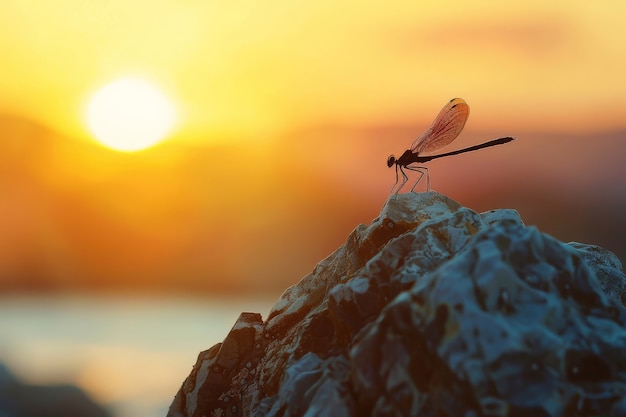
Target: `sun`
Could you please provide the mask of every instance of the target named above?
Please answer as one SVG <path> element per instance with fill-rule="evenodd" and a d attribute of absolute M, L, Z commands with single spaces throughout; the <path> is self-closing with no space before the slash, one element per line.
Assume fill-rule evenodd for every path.
<path fill-rule="evenodd" d="M 163 140 L 171 130 L 174 123 L 175 113 L 173 104 L 158 88 L 147 81 L 140 78 L 123 78 L 112 82 L 100 88 L 90 100 L 87 110 L 87 119 L 88 127 L 99 142 L 109 148 L 120 151 L 131 152 L 148 148 Z"/>

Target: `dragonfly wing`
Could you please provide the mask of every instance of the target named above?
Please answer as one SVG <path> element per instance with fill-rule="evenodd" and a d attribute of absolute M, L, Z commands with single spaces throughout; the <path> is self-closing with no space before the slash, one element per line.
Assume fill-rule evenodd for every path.
<path fill-rule="evenodd" d="M 413 143 L 410 149 L 419 155 L 435 151 L 444 147 L 454 141 L 463 129 L 469 115 L 469 106 L 463 99 L 455 98 L 448 102 L 439 113 L 429 128 L 417 137 Z"/>

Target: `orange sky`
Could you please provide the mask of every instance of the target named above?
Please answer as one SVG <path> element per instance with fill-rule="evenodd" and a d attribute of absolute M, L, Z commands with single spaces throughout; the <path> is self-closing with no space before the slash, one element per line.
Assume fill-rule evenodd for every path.
<path fill-rule="evenodd" d="M 621 187 L 623 142 L 610 134 L 625 128 L 626 92 L 626 32 L 622 20 L 626 6 L 619 1 L 521 2 L 375 2 L 322 0 L 313 2 L 177 1 L 6 0 L 0 3 L 0 230 L 0 285 L 4 277 L 45 282 L 49 278 L 71 289 L 86 280 L 97 286 L 112 282 L 134 287 L 172 285 L 193 289 L 212 279 L 223 288 L 265 289 L 267 278 L 291 284 L 343 241 L 355 225 L 375 218 L 394 180 L 385 163 L 388 153 L 401 153 L 451 97 L 464 97 L 472 109 L 466 129 L 452 149 L 504 135 L 519 136 L 517 142 L 451 161 L 432 161 L 431 172 L 434 188 L 485 210 L 488 198 L 500 206 L 518 204 L 532 214 L 540 212 L 529 201 L 543 198 L 544 187 L 554 186 L 552 207 L 586 189 L 615 199 L 620 196 L 602 187 Z M 86 103 L 99 87 L 121 76 L 141 76 L 159 86 L 174 101 L 179 117 L 176 130 L 162 146 L 133 154 L 113 152 L 95 143 L 84 124 Z M 604 145 L 576 135 L 599 133 Z"/>
<path fill-rule="evenodd" d="M 591 2 L 587 1 L 551 2 L 450 1 L 435 3 L 409 1 L 375 2 L 321 0 L 313 2 L 276 1 L 264 3 L 240 1 L 220 2 L 140 0 L 130 2 L 122 0 L 87 2 L 76 0 L 10 0 L 0 3 L 0 53 L 2 57 L 2 76 L 0 80 L 0 110 L 44 122 L 65 133 L 86 136 L 82 113 L 87 99 L 100 86 L 122 75 L 143 75 L 160 85 L 176 102 L 182 118 L 180 128 L 187 140 L 212 141 L 230 134 L 273 134 L 298 127 L 329 123 L 356 124 L 396 121 L 427 122 L 448 97 L 465 97 L 475 110 L 468 129 L 503 128 L 519 130 L 596 130 L 601 126 L 610 129 L 623 126 L 622 115 L 626 105 L 626 45 L 623 21 L 626 5 L 618 1 Z"/>

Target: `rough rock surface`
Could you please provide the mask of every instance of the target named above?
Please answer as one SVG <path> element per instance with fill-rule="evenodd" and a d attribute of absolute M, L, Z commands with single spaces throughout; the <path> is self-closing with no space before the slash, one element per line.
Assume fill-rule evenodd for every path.
<path fill-rule="evenodd" d="M 613 254 L 597 246 L 574 243 L 562 243 L 532 227 L 525 226 L 515 210 L 496 210 L 479 214 L 442 195 L 432 192 L 403 194 L 392 197 L 370 226 L 360 225 L 350 234 L 345 244 L 317 265 L 313 272 L 285 291 L 264 322 L 259 314 L 243 313 L 223 342 L 203 352 L 170 407 L 169 417 L 241 416 L 626 416 L 626 281 L 620 262 Z"/>

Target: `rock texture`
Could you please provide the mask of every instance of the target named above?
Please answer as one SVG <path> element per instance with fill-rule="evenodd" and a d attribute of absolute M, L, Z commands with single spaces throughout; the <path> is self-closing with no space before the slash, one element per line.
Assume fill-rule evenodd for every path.
<path fill-rule="evenodd" d="M 515 210 L 496 210 L 479 214 L 442 195 L 430 192 L 401 194 L 390 198 L 380 214 L 369 226 L 359 225 L 349 236 L 345 244 L 317 265 L 312 273 L 284 292 L 264 322 L 259 314 L 243 313 L 223 342 L 203 352 L 170 407 L 169 417 L 238 416 L 581 416 L 626 416 L 626 280 L 617 257 L 600 247 L 575 243 L 562 243 L 532 227 L 525 226 Z"/>

